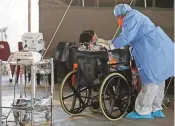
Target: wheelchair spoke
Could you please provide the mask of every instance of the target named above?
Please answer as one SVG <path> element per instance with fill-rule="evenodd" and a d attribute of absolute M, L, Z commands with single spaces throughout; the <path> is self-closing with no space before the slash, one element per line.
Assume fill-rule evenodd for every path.
<path fill-rule="evenodd" d="M 127 110 L 128 106 L 129 106 L 129 102 L 130 94 L 128 88 L 129 90 L 129 87 L 127 81 L 121 77 L 117 75 L 113 76 L 107 80 L 105 85 L 104 86 L 101 94 L 103 114 L 107 117 L 111 119 L 117 119 L 124 115 Z"/>
<path fill-rule="evenodd" d="M 119 91 L 119 88 L 120 84 L 119 86 L 120 82 L 120 78 L 118 78 L 117 80 L 116 87 L 115 85 L 111 85 L 111 89 L 110 93 L 111 91 L 110 96 L 110 104 L 109 113 L 112 114 L 113 110 L 115 106 L 114 107 L 115 103 L 114 101 L 118 100 L 117 99 L 117 95 Z M 114 110 L 118 110 L 120 109 L 116 109 Z M 111 98 L 111 96 L 112 96 L 112 97 Z"/>
<path fill-rule="evenodd" d="M 71 97 L 75 95 L 75 93 L 70 93 L 70 94 L 63 97 L 63 101 L 64 100 Z M 78 92 L 80 93 L 84 91 L 87 90 L 87 87 L 85 87 Z"/>
<path fill-rule="evenodd" d="M 90 100 L 91 92 L 91 91 L 88 87 L 84 86 L 82 86 L 77 83 L 78 79 L 75 78 L 74 85 L 72 82 L 72 75 L 73 77 L 76 73 L 77 72 L 72 72 L 66 79 L 62 85 L 61 88 L 62 91 L 60 99 L 61 105 L 66 113 L 73 115 L 75 115 L 82 112 L 87 106 Z"/>
<path fill-rule="evenodd" d="M 117 95 L 119 91 L 120 82 L 120 78 L 118 78 L 117 83 L 117 84 L 114 89 L 114 96 L 118 96 Z"/>
<path fill-rule="evenodd" d="M 113 110 L 114 104 L 114 100 L 112 99 L 110 99 L 110 105 L 109 112 L 111 115 Z"/>
<path fill-rule="evenodd" d="M 74 95 L 72 102 L 71 110 L 73 110 L 75 107 L 77 97 L 75 96 Z"/>
<path fill-rule="evenodd" d="M 79 99 L 80 103 L 84 103 L 81 97 L 80 91 L 79 93 L 78 90 L 76 90 L 74 86 L 71 86 L 73 85 L 69 83 L 69 86 L 72 90 L 77 98 Z"/>

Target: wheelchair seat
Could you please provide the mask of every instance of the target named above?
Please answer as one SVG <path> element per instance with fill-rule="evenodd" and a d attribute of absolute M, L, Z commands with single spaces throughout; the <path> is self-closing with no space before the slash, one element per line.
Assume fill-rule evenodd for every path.
<path fill-rule="evenodd" d="M 103 79 L 105 75 L 107 75 L 109 71 L 109 68 L 107 62 L 109 61 L 108 56 L 108 52 L 106 51 L 97 51 L 93 52 L 91 51 L 81 51 L 77 50 L 76 53 L 78 68 L 78 74 L 80 79 L 80 83 L 83 84 L 87 83 L 90 84 L 99 84 L 100 78 L 102 78 Z"/>

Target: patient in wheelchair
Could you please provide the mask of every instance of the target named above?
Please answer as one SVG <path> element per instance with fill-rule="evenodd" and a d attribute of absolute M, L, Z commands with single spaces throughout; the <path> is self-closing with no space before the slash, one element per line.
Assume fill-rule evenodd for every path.
<path fill-rule="evenodd" d="M 89 107 L 92 112 L 98 112 L 102 110 L 102 113 L 106 112 L 112 119 L 120 117 L 126 112 L 128 108 L 133 108 L 130 103 L 135 95 L 133 95 L 131 100 L 131 90 L 130 90 L 132 82 L 132 78 L 130 66 L 128 61 L 130 61 L 129 52 L 127 47 L 123 49 L 113 50 L 115 51 L 109 51 L 107 47 L 105 48 L 101 45 L 97 45 L 99 40 L 96 34 L 93 30 L 86 30 L 81 33 L 79 40 L 81 46 L 75 50 L 75 54 L 76 60 L 74 66 L 76 66 L 76 71 L 75 69 L 67 75 L 66 80 L 69 82 L 63 81 L 61 88 L 64 84 L 68 84 L 72 91 L 75 96 L 76 96 L 71 108 L 70 113 L 74 113 L 80 112 L 75 105 L 77 97 L 80 103 L 78 103 L 81 109 L 83 105 Z M 122 65 L 130 69 L 120 70 L 119 69 Z M 62 97 L 63 91 L 59 91 L 62 93 L 60 95 L 62 99 L 66 97 Z M 114 114 L 114 115 L 118 114 L 120 116 L 110 116 Z M 74 112 L 73 109 L 75 106 L 76 110 Z M 113 108 L 115 109 L 113 114 Z M 85 101 L 85 104 L 82 102 Z M 123 63 L 122 60 L 120 60 L 123 59 Z M 109 107 L 109 112 L 108 110 Z"/>
<path fill-rule="evenodd" d="M 95 42 L 99 41 L 103 41 L 102 39 L 98 39 L 98 37 L 96 33 L 92 30 L 87 30 L 83 31 L 80 35 L 79 42 L 81 45 L 78 50 L 83 51 L 103 51 L 107 50 L 106 48 L 101 45 L 97 45 L 97 43 Z M 124 51 L 126 50 L 122 49 L 117 49 L 119 50 L 115 50 L 114 53 L 116 55 L 112 55 L 114 54 L 110 52 L 108 52 L 109 61 L 107 62 L 110 64 L 117 64 L 115 63 L 120 62 L 126 61 L 121 58 L 124 58 L 120 56 L 124 54 L 122 53 L 126 53 Z M 126 67 L 122 66 L 117 67 L 117 65 L 111 65 L 110 70 L 111 71 L 116 71 L 117 68 L 117 70 L 126 69 Z"/>
<path fill-rule="evenodd" d="M 123 58 L 123 52 L 124 54 L 125 50 L 117 50 L 117 52 L 114 52 L 115 55 L 112 53 L 107 51 L 107 49 L 100 45 L 98 45 L 97 46 L 96 41 L 98 41 L 98 38 L 96 34 L 93 30 L 84 30 L 80 35 L 79 41 L 81 45 L 78 49 L 79 50 L 77 54 L 78 55 L 82 57 L 77 59 L 78 65 L 80 69 L 81 76 L 79 80 L 82 82 L 79 82 L 83 85 L 88 82 L 90 84 L 100 84 L 101 82 L 105 77 L 105 76 L 109 74 L 109 72 L 114 71 L 123 70 L 123 67 L 125 66 L 119 65 L 121 66 L 117 66 L 117 61 L 121 62 L 122 60 L 119 59 L 121 55 Z M 119 57 L 114 57 L 117 56 Z"/>
<path fill-rule="evenodd" d="M 97 51 L 104 50 L 101 46 L 97 45 L 96 42 L 98 39 L 97 35 L 96 34 L 93 30 L 87 30 L 83 31 L 80 35 L 79 42 L 81 45 L 79 49 L 79 50 L 84 51 Z"/>
<path fill-rule="evenodd" d="M 92 30 L 86 30 L 82 32 L 80 36 L 79 41 L 81 45 L 79 49 L 81 51 L 107 51 L 107 49 L 101 45 L 97 45 L 96 42 L 99 40 L 97 34 Z M 117 59 L 115 57 L 114 59 L 111 53 L 107 53 L 109 54 L 108 58 L 109 56 L 109 63 L 113 64 L 117 63 Z M 116 67 L 116 65 L 114 65 L 110 67 L 112 68 L 110 69 L 115 69 Z"/>

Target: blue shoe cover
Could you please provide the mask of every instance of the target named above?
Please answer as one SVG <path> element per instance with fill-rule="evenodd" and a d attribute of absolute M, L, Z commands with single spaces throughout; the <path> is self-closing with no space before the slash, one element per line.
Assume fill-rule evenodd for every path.
<path fill-rule="evenodd" d="M 166 117 L 161 110 L 157 110 L 159 111 L 152 112 L 153 117 L 158 118 L 165 118 Z"/>
<path fill-rule="evenodd" d="M 129 113 L 126 117 L 126 118 L 135 119 L 154 119 L 153 115 L 152 114 L 146 115 L 139 115 L 139 114 L 135 112 L 133 112 Z"/>

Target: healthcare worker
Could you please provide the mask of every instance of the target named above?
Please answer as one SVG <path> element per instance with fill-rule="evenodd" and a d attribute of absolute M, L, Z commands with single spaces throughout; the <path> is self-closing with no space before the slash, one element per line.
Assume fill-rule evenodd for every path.
<path fill-rule="evenodd" d="M 133 9 L 127 4 L 120 4 L 115 6 L 114 11 L 115 16 L 118 20 L 118 25 L 122 26 L 122 31 L 118 37 L 110 41 L 98 41 L 108 45 L 112 49 L 117 49 L 129 44 L 131 47 L 131 53 L 135 60 L 136 64 L 142 84 L 142 88 L 136 99 L 135 104 L 135 111 L 130 113 L 125 117 L 130 118 L 148 118 L 165 117 L 162 111 L 162 103 L 164 96 L 165 80 L 174 75 L 174 43 L 159 26 L 155 26 L 155 25 L 149 18 L 138 11 Z"/>

